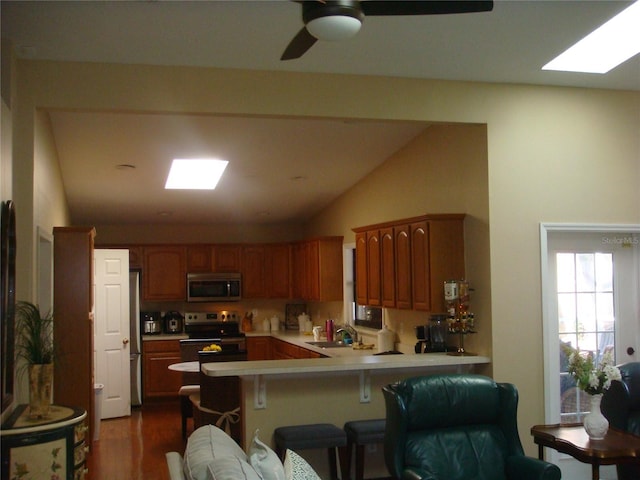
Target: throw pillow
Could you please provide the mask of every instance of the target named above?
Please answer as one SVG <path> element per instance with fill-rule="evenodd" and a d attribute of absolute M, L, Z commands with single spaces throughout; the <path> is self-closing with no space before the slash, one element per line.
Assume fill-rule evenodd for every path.
<path fill-rule="evenodd" d="M 250 464 L 262 478 L 264 480 L 285 480 L 284 468 L 282 463 L 275 452 L 265 444 L 258 438 L 259 431 L 256 430 L 248 452 L 248 459 Z"/>
<path fill-rule="evenodd" d="M 187 480 L 205 480 L 207 474 L 206 470 L 209 463 L 214 459 L 221 457 L 236 457 L 244 461 L 247 461 L 246 455 L 240 446 L 229 436 L 222 430 L 212 425 L 204 425 L 196 430 L 190 435 L 185 452 L 184 457 L 183 471 Z"/>
<path fill-rule="evenodd" d="M 284 466 L 285 476 L 286 480 L 321 480 L 321 479 L 310 465 L 301 457 L 292 450 L 287 450 L 285 454 Z"/>
<path fill-rule="evenodd" d="M 228 456 L 230 457 L 222 457 L 210 462 L 207 466 L 206 471 L 207 475 L 206 480 L 261 480 L 261 478 L 255 470 L 245 461 L 240 458 Z"/>

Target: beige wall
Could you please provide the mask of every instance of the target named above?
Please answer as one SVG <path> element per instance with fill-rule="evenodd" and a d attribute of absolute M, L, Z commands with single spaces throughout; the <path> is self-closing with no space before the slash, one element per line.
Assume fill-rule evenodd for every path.
<path fill-rule="evenodd" d="M 478 209 L 473 226 L 479 234 L 477 250 L 488 250 L 488 258 L 472 260 L 483 281 L 490 282 L 491 342 L 494 377 L 500 381 L 512 381 L 520 388 L 520 433 L 529 453 L 535 453 L 527 428 L 544 420 L 543 361 L 538 226 L 540 222 L 640 223 L 640 93 L 512 85 L 496 85 L 407 79 L 258 72 L 209 69 L 54 63 L 56 62 L 19 62 L 22 97 L 39 107 L 310 116 L 409 120 L 469 124 L 486 131 L 487 166 L 472 165 L 488 178 L 488 186 L 476 186 L 489 208 L 471 203 L 464 206 Z M 309 228 L 320 231 L 331 217 L 340 220 L 330 228 L 344 232 L 351 227 L 349 205 L 367 197 L 357 187 L 316 219 Z M 33 139 L 33 115 L 28 107 L 19 109 L 19 118 L 14 124 L 20 157 L 28 161 Z M 358 212 L 359 224 L 368 224 L 368 210 Z M 379 185 L 375 172 L 367 184 Z M 422 214 L 430 203 L 414 207 Z M 309 95 L 308 84 L 314 84 L 314 95 Z M 13 175 L 28 175 L 28 168 Z M 491 276 L 481 262 L 489 263 Z M 400 187 L 412 179 L 403 178 Z"/>
<path fill-rule="evenodd" d="M 466 213 L 465 236 L 467 278 L 474 289 L 472 308 L 479 322 L 479 335 L 468 338 L 465 343 L 469 350 L 491 356 L 491 329 L 489 253 L 489 227 L 487 162 L 487 133 L 485 125 L 456 124 L 434 124 L 396 153 L 314 219 L 308 231 L 312 234 L 330 233 L 344 236 L 347 243 L 355 241 L 353 228 L 430 213 Z M 416 341 L 414 326 L 427 323 L 429 316 L 427 312 L 410 312 L 392 309 L 385 312 L 388 327 L 397 333 L 403 351 L 411 351 Z"/>

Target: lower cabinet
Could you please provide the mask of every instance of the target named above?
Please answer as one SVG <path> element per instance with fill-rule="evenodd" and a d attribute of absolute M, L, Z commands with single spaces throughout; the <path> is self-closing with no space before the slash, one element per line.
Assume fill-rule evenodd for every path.
<path fill-rule="evenodd" d="M 30 419 L 28 405 L 19 405 L 14 412 L 2 426 L 1 439 L 2 464 L 0 478 L 15 479 L 19 478 L 80 480 L 87 478 L 86 455 L 89 448 L 86 443 L 87 425 L 87 415 L 85 409 L 53 405 L 48 419 Z"/>
<path fill-rule="evenodd" d="M 325 356 L 319 353 L 275 338 L 271 338 L 271 342 L 272 359 L 290 359 L 313 358 L 321 358 Z"/>
<path fill-rule="evenodd" d="M 272 359 L 272 339 L 268 336 L 259 336 L 255 337 L 246 337 L 247 349 L 247 360 L 251 361 L 256 360 L 268 360 Z"/>
<path fill-rule="evenodd" d="M 169 365 L 181 362 L 180 346 L 179 339 L 174 340 L 149 340 L 143 341 L 143 400 L 162 399 L 162 398 L 173 397 L 177 398 L 179 390 L 182 384 L 182 377 L 180 373 L 168 370 Z"/>

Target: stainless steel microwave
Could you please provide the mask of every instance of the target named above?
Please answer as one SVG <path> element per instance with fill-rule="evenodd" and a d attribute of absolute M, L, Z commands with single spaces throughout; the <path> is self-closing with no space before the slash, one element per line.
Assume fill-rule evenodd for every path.
<path fill-rule="evenodd" d="M 241 299 L 241 273 L 189 273 L 187 276 L 187 302 L 210 302 L 237 301 Z"/>

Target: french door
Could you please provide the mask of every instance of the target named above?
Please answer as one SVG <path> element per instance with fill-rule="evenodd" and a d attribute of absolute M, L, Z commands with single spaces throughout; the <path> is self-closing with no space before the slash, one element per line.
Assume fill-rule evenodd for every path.
<path fill-rule="evenodd" d="M 637 360 L 640 356 L 638 352 L 640 325 L 639 279 L 640 275 L 640 226 L 595 226 L 567 226 L 546 224 L 541 226 L 543 313 L 545 337 L 545 423 L 580 423 L 589 409 L 588 398 L 576 386 L 566 369 L 567 360 L 560 347 L 563 343 L 592 354 L 598 363 L 606 352 L 613 354 L 616 365 Z M 563 472 L 563 479 L 588 478 L 589 466 L 553 451 L 546 451 L 549 460 L 559 465 Z M 603 478 L 615 478 L 615 469 L 603 469 Z"/>

